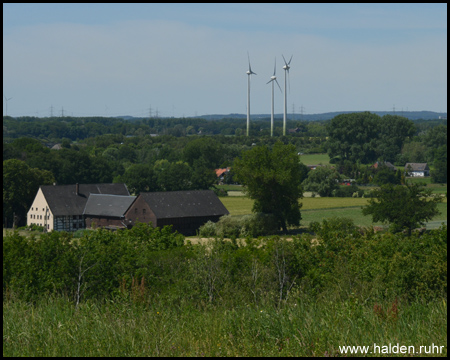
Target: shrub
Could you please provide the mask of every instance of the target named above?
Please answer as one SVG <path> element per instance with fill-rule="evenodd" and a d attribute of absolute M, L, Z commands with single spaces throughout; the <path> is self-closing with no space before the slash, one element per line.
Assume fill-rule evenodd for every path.
<path fill-rule="evenodd" d="M 247 215 L 240 217 L 233 217 L 230 215 L 226 215 L 220 218 L 220 220 L 216 223 L 209 221 L 200 228 L 199 235 L 203 237 L 213 237 L 215 236 L 224 238 L 225 237 L 229 238 L 246 237 L 255 237 L 273 234 L 278 231 L 278 224 L 274 215 L 270 214 L 256 213 L 258 214 Z"/>
<path fill-rule="evenodd" d="M 359 194 L 360 189 L 355 185 L 350 185 L 352 186 L 339 186 L 339 188 L 333 191 L 333 196 L 336 197 L 353 197 L 354 192 L 355 193 Z"/>
<path fill-rule="evenodd" d="M 311 222 L 309 226 L 308 230 L 314 232 L 318 236 L 324 240 L 328 239 L 332 237 L 339 237 L 343 238 L 349 235 L 357 233 L 359 228 L 355 225 L 352 219 L 343 217 L 334 217 L 327 219 L 323 219 L 322 223 L 316 222 Z"/>
<path fill-rule="evenodd" d="M 278 224 L 276 219 L 274 215 L 270 214 L 256 213 L 257 214 L 248 215 L 244 216 L 241 220 L 241 227 L 240 236 L 243 237 L 252 236 L 250 237 L 255 237 L 273 234 L 278 231 Z"/>
<path fill-rule="evenodd" d="M 199 228 L 199 236 L 204 237 L 212 237 L 216 236 L 216 223 L 212 222 L 213 221 L 209 221 L 203 225 Z"/>
<path fill-rule="evenodd" d="M 232 217 L 231 215 L 226 215 L 221 217 L 219 221 L 216 224 L 216 235 L 220 237 L 235 237 L 235 238 L 240 236 L 241 228 L 241 226 L 240 219 L 236 217 Z"/>

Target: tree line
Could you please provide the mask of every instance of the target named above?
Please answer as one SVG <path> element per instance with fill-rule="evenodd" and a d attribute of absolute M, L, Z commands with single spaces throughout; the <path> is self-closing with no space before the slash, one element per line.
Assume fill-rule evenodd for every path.
<path fill-rule="evenodd" d="M 39 185 L 51 184 L 98 183 L 125 182 L 133 195 L 145 191 L 162 191 L 208 189 L 215 186 L 216 178 L 214 169 L 228 167 L 234 168 L 235 161 L 253 148 L 274 149 L 277 142 L 291 146 L 292 153 L 328 152 L 334 167 L 317 170 L 304 185 L 303 189 L 327 196 L 341 192 L 335 183 L 323 179 L 353 178 L 364 184 L 374 181 L 379 184 L 386 183 L 401 184 L 401 177 L 383 168 L 376 172 L 370 166 L 374 160 L 392 161 L 397 165 L 404 166 L 404 162 L 428 162 L 433 166 L 432 177 L 435 182 L 446 182 L 447 156 L 446 146 L 447 137 L 446 124 L 436 122 L 431 127 L 424 123 L 417 127 L 411 121 L 399 116 L 386 115 L 381 118 L 371 113 L 342 114 L 328 122 L 296 123 L 298 132 L 284 137 L 272 137 L 258 134 L 249 136 L 201 135 L 179 136 L 170 135 L 148 136 L 153 126 L 170 121 L 177 126 L 179 121 L 192 121 L 182 124 L 196 128 L 195 119 L 152 119 L 131 122 L 108 118 L 84 118 L 71 121 L 51 119 L 17 119 L 7 118 L 4 127 L 3 164 L 3 218 L 12 219 L 17 216 L 24 221 L 27 210 L 31 203 L 29 192 L 36 193 Z M 114 133 L 103 134 L 75 141 L 63 136 L 60 150 L 53 150 L 44 144 L 45 133 L 39 133 L 38 138 L 27 137 L 9 138 L 4 136 L 11 135 L 11 124 L 33 125 L 51 124 L 66 129 L 101 127 Z M 116 131 L 119 127 L 134 130 L 131 136 Z M 23 191 L 18 189 L 20 183 L 14 184 L 7 179 L 21 179 Z M 307 170 L 303 170 L 301 178 L 305 180 Z M 232 176 L 227 181 L 237 181 Z M 352 189 L 350 196 L 359 189 Z M 307 136 L 313 133 L 320 136 Z M 62 131 L 58 136 L 67 134 Z M 221 121 L 213 121 L 217 125 Z"/>

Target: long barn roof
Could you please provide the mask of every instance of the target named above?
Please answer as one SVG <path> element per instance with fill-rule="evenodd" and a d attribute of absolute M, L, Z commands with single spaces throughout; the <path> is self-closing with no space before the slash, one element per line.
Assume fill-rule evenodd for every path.
<path fill-rule="evenodd" d="M 154 192 L 146 193 L 140 193 L 140 195 L 146 202 L 157 218 L 176 218 L 193 217 L 216 216 L 220 216 L 229 214 L 228 210 L 225 207 L 220 200 L 212 190 L 195 190 L 191 191 Z"/>

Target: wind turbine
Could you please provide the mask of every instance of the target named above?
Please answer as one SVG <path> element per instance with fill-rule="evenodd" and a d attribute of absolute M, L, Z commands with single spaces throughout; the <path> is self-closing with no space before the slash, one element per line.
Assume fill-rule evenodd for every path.
<path fill-rule="evenodd" d="M 282 54 L 285 65 L 283 68 L 285 71 L 285 87 L 284 106 L 283 126 L 283 134 L 285 137 L 286 133 L 286 127 L 287 109 L 287 77 L 289 73 L 291 59 L 292 61 L 292 55 L 288 63 L 286 61 L 283 55 Z"/>
<path fill-rule="evenodd" d="M 6 96 L 4 95 L 6 107 L 5 105 L 5 116 L 7 116 L 7 102 L 13 98 L 6 98 Z"/>
<path fill-rule="evenodd" d="M 273 136 L 273 132 L 274 116 L 274 81 L 276 82 L 281 92 L 282 92 L 281 88 L 277 80 L 275 75 L 276 73 L 276 57 L 275 59 L 275 63 L 273 76 L 271 76 L 271 80 L 270 80 L 265 84 L 270 84 L 268 83 L 272 82 L 272 103 L 271 122 L 271 136 Z"/>
<path fill-rule="evenodd" d="M 250 78 L 252 74 L 258 75 L 252 71 L 251 68 L 249 56 L 249 53 L 248 56 L 249 68 L 247 72 L 246 72 L 248 76 L 248 83 L 247 110 L 247 136 L 249 136 L 250 122 Z"/>

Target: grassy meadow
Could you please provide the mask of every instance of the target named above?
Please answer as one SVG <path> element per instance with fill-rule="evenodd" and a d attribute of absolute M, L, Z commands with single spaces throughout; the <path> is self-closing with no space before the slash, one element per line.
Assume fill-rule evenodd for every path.
<path fill-rule="evenodd" d="M 300 159 L 303 164 L 308 165 L 320 165 L 318 164 L 325 165 L 329 165 L 329 161 L 330 159 L 328 155 L 329 154 L 324 153 L 322 154 L 305 154 L 300 156 Z"/>
<path fill-rule="evenodd" d="M 345 217 L 353 219 L 354 223 L 359 226 L 382 225 L 381 223 L 372 223 L 371 216 L 363 216 L 360 208 L 368 203 L 368 198 L 314 197 L 309 197 L 299 200 L 302 204 L 301 213 L 302 215 L 301 226 L 308 226 L 311 222 L 316 221 L 320 222 L 324 219 L 334 217 Z M 251 214 L 251 210 L 253 205 L 253 200 L 244 196 L 228 197 L 221 197 L 220 199 L 232 216 L 239 216 Z M 430 221 L 427 227 L 432 228 L 438 227 L 442 221 L 447 221 L 447 201 L 445 198 L 443 203 L 438 204 L 438 209 L 441 213 Z"/>

